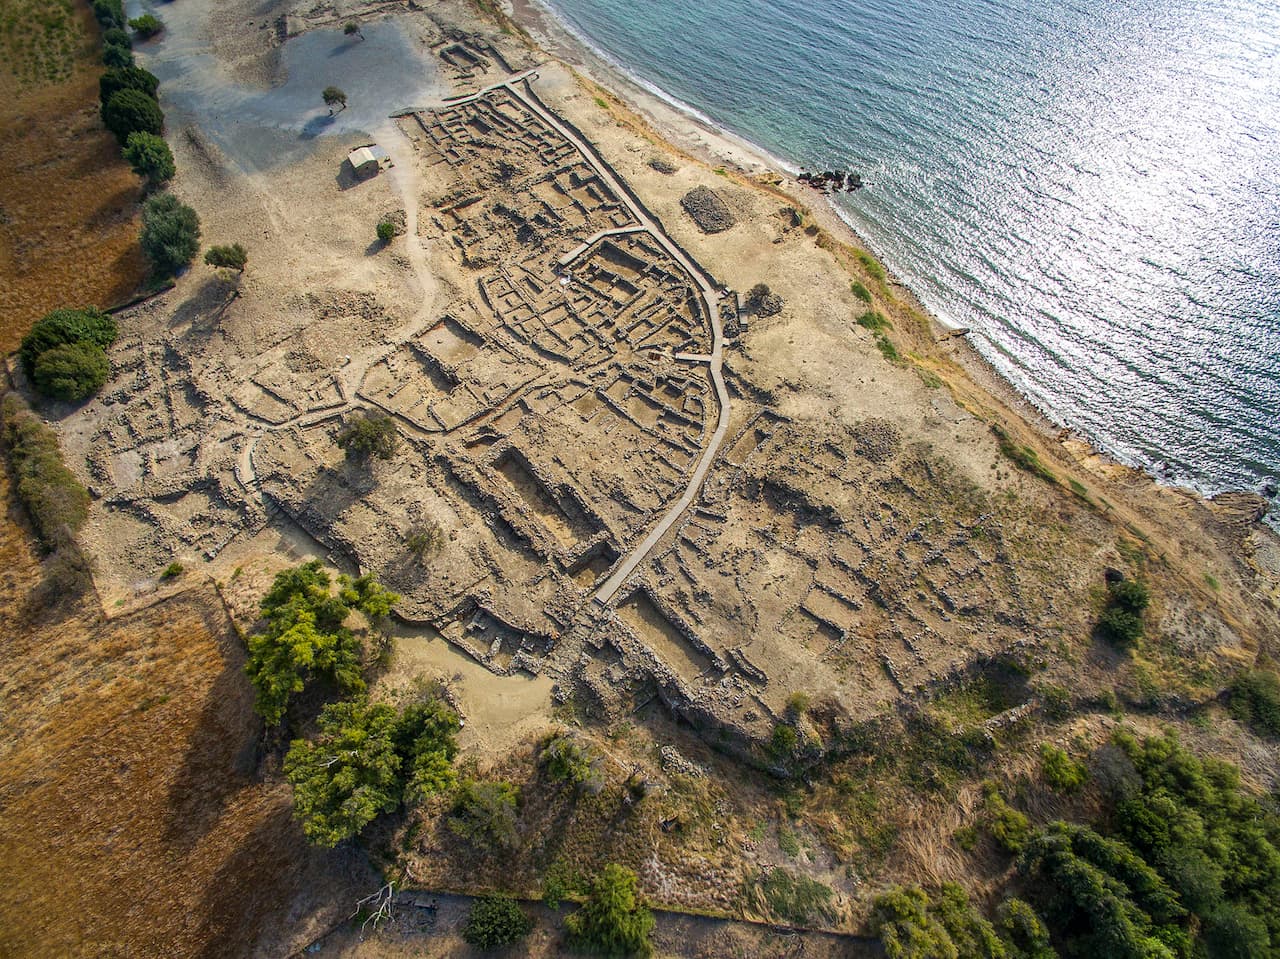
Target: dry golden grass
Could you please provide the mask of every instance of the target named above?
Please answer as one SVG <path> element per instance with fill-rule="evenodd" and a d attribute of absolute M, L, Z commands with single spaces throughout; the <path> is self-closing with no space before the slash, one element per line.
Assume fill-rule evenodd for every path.
<path fill-rule="evenodd" d="M 92 20 L 86 9 L 77 8 L 74 22 L 80 33 L 76 59 L 67 79 L 52 85 L 20 86 L 11 75 L 0 74 L 0 182 L 0 274 L 6 278 L 0 289 L 0 350 L 11 351 L 32 323 L 47 311 L 62 306 L 111 305 L 128 297 L 138 287 L 146 268 L 137 241 L 139 180 L 120 158 L 114 138 L 103 128 L 97 114 L 97 79 L 100 74 Z"/>

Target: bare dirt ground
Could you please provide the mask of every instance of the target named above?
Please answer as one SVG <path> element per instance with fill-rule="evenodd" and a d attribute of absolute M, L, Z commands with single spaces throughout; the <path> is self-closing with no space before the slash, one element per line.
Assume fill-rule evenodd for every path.
<path fill-rule="evenodd" d="M 1029 421 L 1000 390 L 786 180 L 740 152 L 694 130 L 673 148 L 646 116 L 457 3 L 269 6 L 235 2 L 211 11 L 173 8 L 170 37 L 151 54 L 169 86 L 177 194 L 201 211 L 206 242 L 244 242 L 251 262 L 239 279 L 193 266 L 172 290 L 122 314 L 113 381 L 80 410 L 52 410 L 68 459 L 96 496 L 85 533 L 107 622 L 88 609 L 51 623 L 14 612 L 16 669 L 4 688 L 10 744 L 0 834 L 21 878 L 5 891 L 6 932 L 54 956 L 95 940 L 122 954 L 272 954 L 318 937 L 378 880 L 360 857 L 307 852 L 290 818 L 287 788 L 257 759 L 235 624 L 247 629 L 273 572 L 308 555 L 377 575 L 401 594 L 395 654 L 375 693 L 388 696 L 427 677 L 445 680 L 461 704 L 466 768 L 522 786 L 518 855 L 478 856 L 447 830 L 441 804 L 378 828 L 373 855 L 412 887 L 539 894 L 550 871 L 584 874 L 609 860 L 629 864 L 658 904 L 725 914 L 766 913 L 750 895 L 759 877 L 779 868 L 814 877 L 832 891 L 833 913 L 813 924 L 857 930 L 870 894 L 886 881 L 970 878 L 981 871 L 950 842 L 979 799 L 976 781 L 933 793 L 878 773 L 873 754 L 902 746 L 892 723 L 932 709 L 945 722 L 999 731 L 1012 713 L 1034 711 L 1046 685 L 1177 712 L 1215 695 L 1225 670 L 1275 643 L 1278 550 L 1245 495 L 1210 503 L 1154 484 Z M 331 119 L 282 73 L 301 42 L 342 82 L 359 65 L 337 27 L 359 15 L 379 49 L 423 70 Z M 1091 640 L 1105 569 L 1143 576 L 1152 584 L 1151 641 L 1128 659 Z M 535 763 L 537 738 L 558 723 L 578 729 L 611 758 L 601 795 L 570 804 Z M 779 769 L 770 735 L 790 722 L 815 744 L 880 736 L 805 790 L 743 767 Z M 663 948 L 680 955 L 799 954 L 753 927 L 682 926 L 672 917 L 659 933 Z M 327 955 L 458 954 L 457 907 L 439 937 L 411 920 L 369 941 L 344 931 L 321 943 Z M 339 424 L 361 408 L 394 416 L 401 447 L 392 461 L 352 465 L 334 443 Z M 1243 735 L 1219 709 L 1216 749 L 1239 758 L 1252 782 L 1273 782 L 1274 752 Z M 735 225 L 707 235 L 679 203 L 695 187 L 715 189 Z M 395 166 L 361 183 L 342 162 L 350 148 L 373 139 L 389 151 Z M 967 690 L 1010 655 L 1035 674 L 974 703 Z M 784 300 L 773 316 L 744 307 L 741 294 L 763 280 Z M 19 543 L 9 574 L 14 602 L 35 583 Z M 865 282 L 887 329 L 869 330 L 851 280 Z M 406 540 L 434 525 L 444 534 L 440 552 L 419 558 Z M 402 215 L 407 231 L 384 247 L 372 228 L 385 215 Z M 654 800 L 632 805 L 626 783 L 637 774 L 652 784 Z M 1076 733 L 1101 736 L 1112 720 L 1097 709 Z M 162 584 L 159 573 L 175 559 L 190 570 L 178 584 Z M 315 63 L 292 72 L 295 85 L 324 79 Z M 554 955 L 556 938 L 544 930 L 533 949 Z M 106 869 L 124 852 L 147 868 Z M 710 371 L 721 354 L 727 403 Z M 534 67 L 537 76 L 484 92 Z M 203 581 L 219 580 L 227 611 Z M 94 931 L 77 941 L 72 916 Z"/>

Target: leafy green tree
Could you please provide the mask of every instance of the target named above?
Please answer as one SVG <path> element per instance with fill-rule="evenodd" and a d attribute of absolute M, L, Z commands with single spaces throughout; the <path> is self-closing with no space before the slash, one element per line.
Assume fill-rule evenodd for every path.
<path fill-rule="evenodd" d="M 638 877 L 630 870 L 618 864 L 609 864 L 591 883 L 587 898 L 580 909 L 565 919 L 565 926 L 570 946 L 575 949 L 607 956 L 648 956 L 651 951 L 650 936 L 656 922 L 638 889 Z"/>
<path fill-rule="evenodd" d="M 189 264 L 199 250 L 200 227 L 199 218 L 194 209 L 182 203 L 170 193 L 163 193 L 150 197 L 143 205 L 141 243 L 144 252 L 153 265 L 157 274 L 168 275 Z M 127 95 L 128 91 L 114 96 Z"/>
<path fill-rule="evenodd" d="M 322 98 L 332 115 L 334 106 L 340 106 L 341 109 L 345 109 L 347 104 L 347 97 L 344 91 L 335 86 L 328 86 L 322 92 Z"/>
<path fill-rule="evenodd" d="M 163 22 L 151 14 L 144 14 L 128 21 L 128 25 L 145 40 L 153 37 L 163 30 Z"/>
<path fill-rule="evenodd" d="M 984 787 L 986 810 L 989 817 L 989 827 L 996 844 L 1006 852 L 1016 855 L 1022 850 L 1031 833 L 1030 823 L 1024 814 L 1008 805 L 994 783 L 988 782 Z"/>
<path fill-rule="evenodd" d="M 576 790 L 593 794 L 599 793 L 604 787 L 604 775 L 600 755 L 589 746 L 577 742 L 569 733 L 563 731 L 551 735 L 546 741 L 540 754 L 539 760 L 552 780 L 570 785 Z"/>
<path fill-rule="evenodd" d="M 395 734 L 398 753 L 404 758 L 404 802 L 415 805 L 430 796 L 445 792 L 456 785 L 456 775 L 452 764 L 457 752 L 455 736 L 460 728 L 459 717 L 439 696 L 408 706 L 401 718 Z"/>
<path fill-rule="evenodd" d="M 519 790 L 514 784 L 504 781 L 481 781 L 467 778 L 459 787 L 448 821 L 449 829 L 478 848 L 487 850 L 510 849 L 515 847 L 519 838 L 516 827 Z"/>
<path fill-rule="evenodd" d="M 1130 578 L 1109 584 L 1107 604 L 1101 615 L 1097 626 L 1098 634 L 1104 639 L 1121 648 L 1126 648 L 1136 643 L 1144 633 L 1143 615 L 1149 604 L 1149 591 L 1143 582 Z"/>
<path fill-rule="evenodd" d="M 1011 898 L 1004 901 L 997 910 L 998 930 L 1009 949 L 1010 959 L 1057 959 L 1057 953 L 1051 945 L 1049 931 L 1029 903 L 1021 899 Z"/>
<path fill-rule="evenodd" d="M 66 401 L 80 401 L 97 392 L 110 376 L 110 363 L 103 349 L 93 342 L 80 341 L 56 346 L 42 352 L 35 361 L 32 379 L 35 387 L 46 396 Z"/>
<path fill-rule="evenodd" d="M 127 32 L 117 27 L 111 27 L 104 30 L 102 36 L 102 41 L 104 46 L 119 46 L 128 49 L 132 47 L 132 40 Z"/>
<path fill-rule="evenodd" d="M 348 37 L 358 35 L 363 42 L 364 38 L 359 23 L 353 20 L 347 22 L 344 26 L 343 31 L 344 35 Z"/>
<path fill-rule="evenodd" d="M 376 233 L 378 240 L 385 244 L 390 242 L 395 237 L 395 224 L 389 220 L 383 219 L 378 222 L 376 229 Z"/>
<path fill-rule="evenodd" d="M 234 243 L 230 245 L 216 245 L 209 248 L 206 252 L 204 259 L 206 264 L 217 268 L 234 269 L 242 273 L 247 263 L 247 251 L 240 243 Z"/>
<path fill-rule="evenodd" d="M 260 607 L 267 627 L 248 639 L 249 654 L 246 669 L 257 693 L 255 708 L 270 726 L 281 722 L 291 696 L 302 691 L 313 677 L 326 677 L 347 693 L 361 692 L 366 687 L 361 672 L 361 643 L 344 624 L 352 607 L 341 594 L 351 589 L 356 603 L 370 616 L 383 615 L 399 597 L 375 587 L 370 576 L 359 588 L 344 577 L 339 584 L 340 595 L 331 594 L 330 579 L 317 560 L 279 573 Z"/>
<path fill-rule="evenodd" d="M 889 959 L 1006 959 L 1009 955 L 1008 945 L 997 935 L 993 926 L 973 910 L 963 889 L 955 883 L 944 883 L 936 900 L 931 900 L 927 893 L 918 887 L 896 887 L 879 896 L 874 902 L 871 923 L 873 931 L 880 938 Z"/>
<path fill-rule="evenodd" d="M 123 152 L 123 157 L 137 175 L 144 177 L 151 186 L 159 185 L 171 179 L 177 172 L 172 152 L 163 138 L 154 134 L 138 131 L 129 134 Z"/>
<path fill-rule="evenodd" d="M 99 78 L 100 102 L 105 105 L 114 93 L 126 89 L 138 90 L 154 100 L 157 94 L 159 79 L 145 69 L 134 66 L 107 69 Z"/>
<path fill-rule="evenodd" d="M 138 89 L 126 88 L 114 92 L 102 107 L 101 114 L 104 124 L 116 137 L 120 144 L 125 144 L 131 133 L 142 132 L 158 135 L 163 131 L 164 115 L 155 99 Z"/>
<path fill-rule="evenodd" d="M 284 761 L 284 773 L 293 789 L 295 813 L 309 842 L 328 848 L 355 836 L 379 814 L 397 809 L 401 798 L 401 758 L 395 750 L 394 736 L 398 719 L 395 709 L 385 704 L 370 704 L 362 699 L 346 699 L 327 705 L 319 717 L 320 732 L 317 740 L 294 740 Z"/>
<path fill-rule="evenodd" d="M 85 342 L 93 343 L 104 350 L 114 342 L 118 334 L 118 327 L 111 316 L 94 307 L 79 309 L 57 309 L 50 312 L 37 322 L 23 339 L 19 348 L 19 359 L 28 377 L 33 375 L 37 358 L 44 352 L 54 347 L 72 343 Z"/>
<path fill-rule="evenodd" d="M 345 451 L 349 461 L 364 463 L 371 455 L 386 460 L 391 459 L 398 447 L 399 436 L 391 416 L 378 412 L 362 412 L 351 416 L 337 434 L 337 445 Z"/>
<path fill-rule="evenodd" d="M 1208 917 L 1204 932 L 1204 941 L 1209 959 L 1254 959 L 1275 954 L 1265 922 L 1239 905 L 1227 904 Z"/>
<path fill-rule="evenodd" d="M 512 944 L 526 937 L 533 928 L 534 922 L 513 899 L 503 896 L 486 896 L 475 901 L 464 926 L 462 935 L 465 942 L 482 949 L 489 949 Z"/>

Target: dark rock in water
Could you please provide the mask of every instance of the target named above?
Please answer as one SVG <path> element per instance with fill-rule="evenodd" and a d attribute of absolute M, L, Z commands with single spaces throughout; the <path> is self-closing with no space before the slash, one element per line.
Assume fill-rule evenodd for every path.
<path fill-rule="evenodd" d="M 682 206 L 702 231 L 709 234 L 722 232 L 735 225 L 736 220 L 724 200 L 711 187 L 699 186 L 687 193 L 680 201 Z"/>
<path fill-rule="evenodd" d="M 836 192 L 852 192 L 861 188 L 865 185 L 860 174 L 854 171 L 826 171 L 814 173 L 803 171 L 797 176 L 797 180 L 825 193 Z"/>

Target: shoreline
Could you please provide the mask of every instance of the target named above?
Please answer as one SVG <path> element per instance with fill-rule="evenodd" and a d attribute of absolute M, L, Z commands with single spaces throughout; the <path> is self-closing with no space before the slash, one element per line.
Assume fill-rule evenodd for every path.
<path fill-rule="evenodd" d="M 775 187 L 804 204 L 823 229 L 837 240 L 869 252 L 885 269 L 888 283 L 908 306 L 928 321 L 938 349 L 954 362 L 980 387 L 1019 415 L 1032 430 L 1074 462 L 1083 465 L 1087 459 L 1099 459 L 1107 471 L 1124 470 L 1136 472 L 1161 490 L 1185 494 L 1207 502 L 1220 495 L 1240 492 L 1257 495 L 1276 507 L 1276 501 L 1259 488 L 1213 488 L 1169 482 L 1148 467 L 1123 461 L 1097 441 L 1058 419 L 1035 403 L 963 334 L 926 306 L 901 276 L 891 269 L 832 200 L 796 180 L 794 166 L 719 124 L 629 71 L 576 32 L 546 0 L 502 0 L 512 20 L 541 51 L 566 63 L 588 80 L 611 93 L 668 144 L 711 167 L 731 165 L 753 181 L 765 174 L 781 178 Z M 1277 508 L 1261 525 L 1280 534 L 1280 512 Z M 1088 450 L 1082 454 L 1068 450 L 1066 443 L 1081 444 Z"/>

